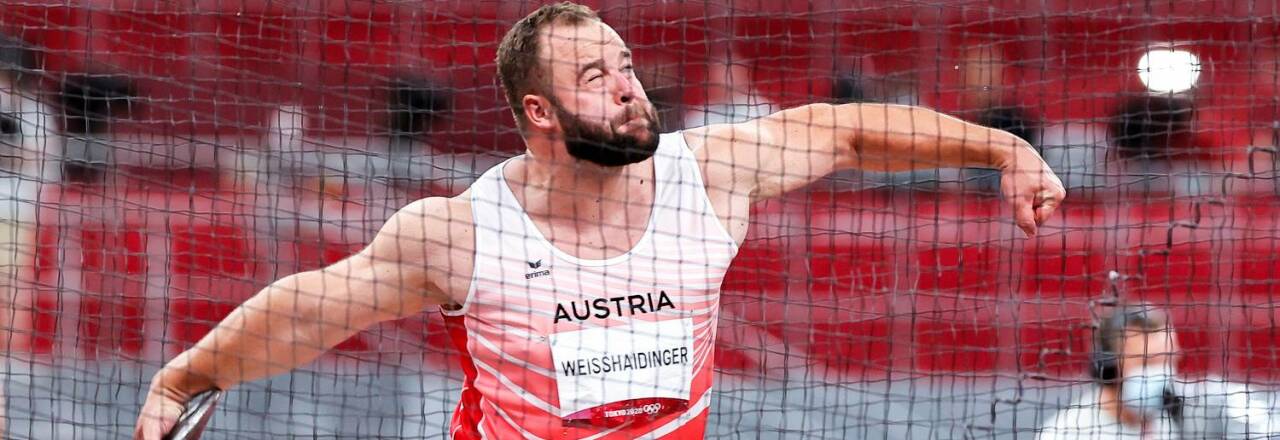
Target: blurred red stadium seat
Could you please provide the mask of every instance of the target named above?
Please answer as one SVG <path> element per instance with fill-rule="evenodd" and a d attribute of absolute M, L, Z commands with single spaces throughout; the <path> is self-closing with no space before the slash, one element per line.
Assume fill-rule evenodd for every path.
<path fill-rule="evenodd" d="M 61 246 L 60 228 L 57 224 L 43 223 L 37 226 L 36 239 L 36 246 L 33 265 L 34 278 L 40 285 L 53 286 L 57 285 L 57 271 L 61 268 L 59 253 Z"/>
<path fill-rule="evenodd" d="M 179 223 L 170 226 L 170 279 L 168 322 L 173 334 L 169 341 L 176 344 L 170 350 L 184 350 L 197 341 L 232 310 L 259 290 L 264 285 L 254 277 L 258 260 L 251 250 L 250 237 L 245 229 L 235 224 Z"/>
<path fill-rule="evenodd" d="M 922 292 L 945 292 L 951 294 L 963 294 L 996 295 L 1002 281 L 999 276 L 1000 261 L 1009 253 L 1006 249 L 976 241 L 971 243 L 928 245 L 920 245 L 914 252 L 919 268 L 916 289 Z"/>
<path fill-rule="evenodd" d="M 1270 196 L 1258 197 L 1250 196 L 1234 199 L 1234 217 L 1231 225 L 1236 229 L 1235 254 L 1232 259 L 1231 281 L 1240 293 L 1260 299 L 1269 300 L 1274 293 L 1280 293 L 1280 288 L 1276 287 L 1280 278 L 1280 260 L 1275 249 L 1280 248 L 1280 212 L 1277 208 L 1277 198 Z"/>
<path fill-rule="evenodd" d="M 147 270 L 147 236 L 145 231 L 137 228 L 129 227 L 118 228 L 105 225 L 82 225 L 80 230 L 81 268 L 85 273 L 136 275 L 144 275 Z M 92 289 L 98 293 L 102 290 Z"/>
<path fill-rule="evenodd" d="M 144 346 L 145 308 L 145 298 L 137 296 L 109 296 L 86 293 L 80 300 L 77 342 L 84 357 L 91 359 L 121 355 L 127 358 L 138 358 L 142 353 Z"/>
<path fill-rule="evenodd" d="M 25 351 L 35 354 L 49 355 L 53 353 L 58 336 L 59 317 L 61 313 L 60 271 L 62 267 L 60 250 L 62 246 L 61 228 L 55 224 L 43 222 L 36 227 L 34 260 L 31 267 L 30 278 L 36 282 L 30 298 L 31 327 L 23 335 L 19 329 L 18 341 L 14 341 L 15 351 Z"/>
<path fill-rule="evenodd" d="M 831 53 L 838 57 L 868 57 L 872 64 L 863 68 L 874 68 L 874 70 L 859 72 L 866 75 L 889 76 L 897 75 L 921 69 L 919 57 L 922 51 L 924 34 L 915 24 L 918 17 L 913 17 L 911 13 L 885 13 L 897 6 L 887 4 L 882 7 L 835 14 L 835 48 L 831 49 Z M 849 75 L 855 72 L 841 72 Z"/>
<path fill-rule="evenodd" d="M 340 261 L 360 251 L 365 246 L 357 243 L 332 242 L 314 238 L 299 238 L 298 240 L 283 243 L 283 252 L 291 252 L 296 258 L 297 267 L 288 268 L 290 272 L 311 270 L 320 268 Z"/>
<path fill-rule="evenodd" d="M 166 318 L 170 333 L 164 342 L 171 344 L 166 355 L 173 356 L 191 347 L 204 336 L 219 322 L 238 306 L 238 302 L 231 302 L 216 299 L 193 297 L 175 297 L 169 299 L 168 314 Z"/>
<path fill-rule="evenodd" d="M 1214 231 L 1225 226 L 1229 220 L 1230 212 L 1225 205 L 1206 203 L 1196 200 L 1156 201 L 1129 204 L 1125 217 L 1120 218 L 1120 225 L 1109 232 L 1121 247 L 1123 274 L 1136 277 L 1127 286 L 1134 297 L 1159 304 L 1183 304 L 1196 301 L 1204 301 L 1219 293 L 1218 263 L 1230 262 L 1216 257 L 1222 250 L 1225 243 L 1222 237 L 1214 235 Z"/>
<path fill-rule="evenodd" d="M 1015 347 L 1018 358 L 1018 366 L 1021 370 L 1053 377 L 1069 376 L 1083 372 L 1087 364 L 1092 335 L 1087 317 L 1077 317 L 1077 320 L 1067 319 L 1037 322 L 1023 322 L 1019 325 L 1017 333 L 1018 340 Z"/>
<path fill-rule="evenodd" d="M 938 295 L 977 295 L 993 297 L 1007 290 L 1012 279 L 1001 274 L 1007 274 L 1004 269 L 1013 254 L 1011 249 L 999 239 L 1010 231 L 1006 223 L 997 220 L 996 215 L 1003 215 L 999 199 L 973 195 L 917 193 L 907 198 L 916 225 L 911 234 L 911 262 L 916 265 L 915 288 L 917 292 Z"/>
<path fill-rule="evenodd" d="M 147 235 L 144 230 L 132 227 L 113 227 L 109 225 L 81 225 L 80 238 L 82 294 L 80 300 L 77 343 L 86 357 L 95 358 L 101 354 L 118 352 L 124 355 L 135 357 L 141 355 L 144 343 L 147 264 Z"/>
<path fill-rule="evenodd" d="M 1142 277 L 1132 291 L 1136 297 L 1158 303 L 1182 303 L 1207 300 L 1217 283 L 1213 275 L 1215 267 L 1212 246 L 1205 244 L 1193 244 L 1187 243 L 1170 247 L 1157 244 L 1131 248 L 1127 264 L 1133 274 Z"/>
<path fill-rule="evenodd" d="M 1023 295 L 1041 299 L 1090 297 L 1101 294 L 1108 285 L 1107 275 L 1111 268 L 1106 266 L 1106 254 L 1101 242 L 1100 233 L 1089 228 L 1078 229 L 1072 228 L 1055 231 L 1048 227 L 1043 227 L 1038 237 L 1023 244 L 1021 258 L 1022 266 L 1020 290 Z"/>
<path fill-rule="evenodd" d="M 875 376 L 893 372 L 894 368 L 907 364 L 910 358 L 909 348 L 905 343 L 910 330 L 908 326 L 899 324 L 890 318 L 879 318 L 860 320 L 850 316 L 848 320 L 837 322 L 814 322 L 809 342 L 807 356 L 825 362 L 827 366 L 854 376 Z"/>
<path fill-rule="evenodd" d="M 1228 343 L 1226 356 L 1232 361 L 1226 367 L 1242 380 L 1274 380 L 1280 372 L 1280 333 L 1270 322 L 1256 326 L 1234 326 L 1228 334 Z"/>
<path fill-rule="evenodd" d="M 830 63 L 819 63 L 819 59 L 830 61 L 829 57 L 815 56 L 815 51 L 820 49 L 815 41 L 815 23 L 808 18 L 795 18 L 783 16 L 745 16 L 734 18 L 732 24 L 734 38 L 731 43 L 736 55 L 742 58 L 729 60 L 735 64 L 748 63 L 754 87 L 764 97 L 784 107 L 788 107 L 817 100 L 829 99 L 832 82 L 830 76 L 831 68 Z M 815 71 L 815 65 L 824 66 Z M 712 56 L 720 55 L 712 52 Z"/>
<path fill-rule="evenodd" d="M 999 327 L 988 317 L 966 316 L 960 319 L 937 320 L 926 318 L 917 320 L 913 328 L 916 365 L 926 371 L 982 372 L 992 371 L 997 368 L 1001 350 L 1001 334 L 1005 331 Z"/>
<path fill-rule="evenodd" d="M 236 225 L 224 224 L 190 223 L 179 223 L 171 226 L 171 275 L 195 274 L 204 275 L 247 276 L 252 274 L 252 266 L 257 260 L 250 250 L 248 231 Z"/>
<path fill-rule="evenodd" d="M 1240 245 L 1241 249 L 1233 259 L 1238 266 L 1237 279 L 1230 281 L 1237 285 L 1240 293 L 1269 299 L 1280 293 L 1280 281 L 1280 257 L 1275 250 L 1280 249 L 1280 241 L 1274 238 L 1269 240 L 1265 239 L 1245 239 Z"/>
<path fill-rule="evenodd" d="M 43 68 L 52 72 L 76 71 L 84 68 L 85 61 L 83 55 L 89 46 L 89 33 L 84 31 L 87 24 L 88 9 L 66 4 L 40 4 L 32 2 L 8 2 L 0 11 L 0 32 L 19 37 L 41 49 L 44 54 L 43 61 Z"/>
<path fill-rule="evenodd" d="M 434 68 L 451 70 L 459 74 L 476 75 L 478 68 L 484 71 L 496 70 L 497 44 L 505 33 L 508 25 L 506 21 L 492 15 L 482 14 L 449 15 L 445 14 L 435 14 L 424 17 L 401 17 L 414 19 L 412 23 L 407 23 L 409 32 L 403 38 L 415 39 L 412 47 L 413 55 L 429 61 Z"/>
<path fill-rule="evenodd" d="M 1230 366 L 1223 365 L 1223 360 L 1235 358 L 1229 351 L 1225 352 L 1221 344 L 1214 341 L 1224 333 L 1218 330 L 1192 325 L 1184 324 L 1177 329 L 1177 340 L 1180 351 L 1180 357 L 1176 367 L 1181 374 L 1196 375 L 1201 375 L 1211 372 L 1230 372 Z"/>
<path fill-rule="evenodd" d="M 34 354 L 48 355 L 54 353 L 55 343 L 58 339 L 59 316 L 61 315 L 61 297 L 60 292 L 51 290 L 35 292 L 32 302 L 33 309 L 31 318 L 30 351 Z"/>
<path fill-rule="evenodd" d="M 788 268 L 790 264 L 783 250 L 779 249 L 777 240 L 750 240 L 744 241 L 724 278 L 722 289 L 726 291 L 755 293 L 763 295 L 776 294 L 786 287 L 788 276 Z"/>
<path fill-rule="evenodd" d="M 756 365 L 754 361 L 740 349 L 722 344 L 717 341 L 714 362 L 717 369 L 732 371 L 737 370 L 747 370 Z"/>
<path fill-rule="evenodd" d="M 809 263 L 811 286 L 811 293 L 819 297 L 833 296 L 837 297 L 857 295 L 885 294 L 895 286 L 898 276 L 898 266 L 888 239 L 882 239 L 829 235 L 817 235 L 810 238 L 812 244 Z"/>

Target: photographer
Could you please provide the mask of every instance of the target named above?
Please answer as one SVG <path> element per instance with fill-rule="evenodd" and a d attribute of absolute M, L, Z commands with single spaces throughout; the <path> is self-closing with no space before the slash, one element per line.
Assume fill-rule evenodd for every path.
<path fill-rule="evenodd" d="M 1164 311 L 1145 305 L 1121 305 L 1100 321 L 1095 331 L 1089 369 L 1096 386 L 1056 414 L 1041 429 L 1036 438 L 1044 440 L 1087 439 L 1133 439 L 1152 440 L 1175 439 L 1250 439 L 1275 438 L 1280 432 L 1271 410 L 1275 406 L 1260 398 L 1263 393 L 1251 392 L 1245 386 L 1212 379 L 1186 381 L 1177 377 L 1176 366 L 1180 353 L 1175 333 Z"/>

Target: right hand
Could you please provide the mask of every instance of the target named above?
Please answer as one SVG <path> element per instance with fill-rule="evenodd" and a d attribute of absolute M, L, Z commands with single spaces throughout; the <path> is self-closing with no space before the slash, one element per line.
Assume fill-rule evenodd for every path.
<path fill-rule="evenodd" d="M 171 388 L 161 382 L 162 374 L 157 375 L 150 388 L 136 424 L 133 436 L 134 440 L 160 440 L 172 429 L 183 412 L 186 404 L 192 396 Z"/>

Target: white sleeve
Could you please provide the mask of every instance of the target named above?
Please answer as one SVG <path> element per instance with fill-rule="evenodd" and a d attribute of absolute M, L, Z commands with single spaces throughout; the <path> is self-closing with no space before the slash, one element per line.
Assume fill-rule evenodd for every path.
<path fill-rule="evenodd" d="M 1068 440 L 1081 438 L 1078 423 L 1074 428 L 1065 423 L 1067 420 L 1077 418 L 1070 415 L 1077 412 L 1069 409 L 1065 409 L 1059 411 L 1042 426 L 1037 433 L 1036 440 Z"/>
<path fill-rule="evenodd" d="M 1222 381 L 1210 381 L 1205 388 L 1204 393 L 1213 400 L 1220 402 L 1222 412 L 1219 417 L 1226 417 L 1235 427 L 1231 429 L 1234 435 L 1244 435 L 1237 430 L 1245 426 L 1248 434 L 1242 438 L 1258 439 L 1272 438 L 1280 434 L 1280 414 L 1277 414 L 1275 394 L 1254 390 L 1244 384 Z"/>

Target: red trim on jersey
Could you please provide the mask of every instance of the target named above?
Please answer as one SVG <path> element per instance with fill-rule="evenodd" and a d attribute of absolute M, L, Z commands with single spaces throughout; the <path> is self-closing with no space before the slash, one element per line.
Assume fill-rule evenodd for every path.
<path fill-rule="evenodd" d="M 444 315 L 445 328 L 450 338 L 460 353 L 459 360 L 465 376 L 461 393 L 461 397 L 451 420 L 450 437 L 455 440 L 480 440 L 479 425 L 482 415 L 480 404 L 481 397 L 479 391 L 475 389 L 474 383 L 477 376 L 477 370 L 468 349 L 468 339 L 464 316 L 454 316 Z"/>

